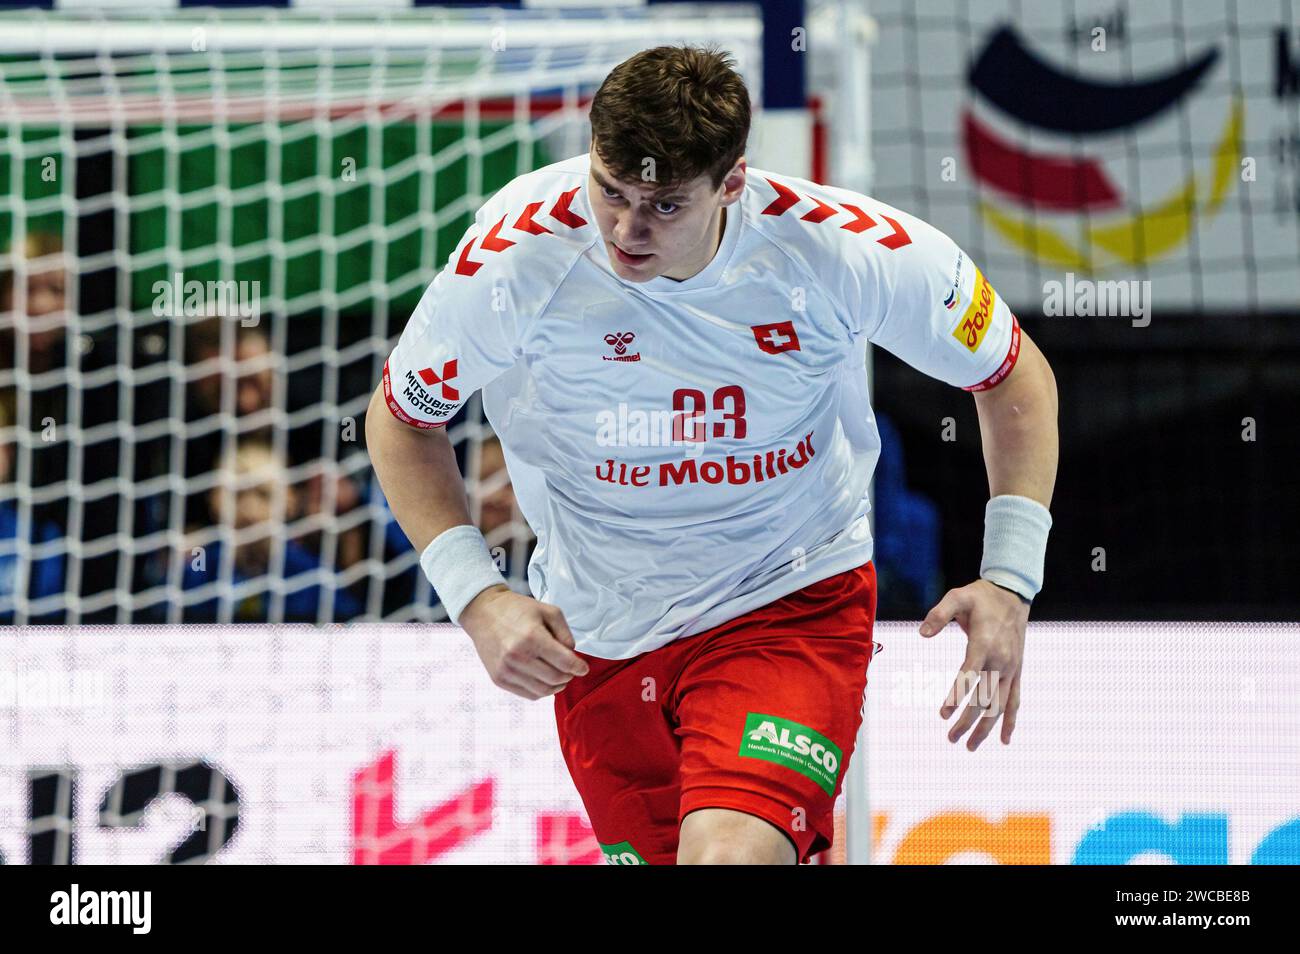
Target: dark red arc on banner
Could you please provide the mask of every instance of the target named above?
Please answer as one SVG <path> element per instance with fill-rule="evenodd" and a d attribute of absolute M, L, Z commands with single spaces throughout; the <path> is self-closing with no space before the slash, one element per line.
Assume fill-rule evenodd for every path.
<path fill-rule="evenodd" d="M 1030 205 L 1059 210 L 1114 208 L 1120 204 L 1120 194 L 1110 182 L 1096 159 L 1057 158 L 1024 151 L 1001 139 L 968 112 L 964 115 L 963 130 L 965 146 L 975 175 L 980 181 Z"/>

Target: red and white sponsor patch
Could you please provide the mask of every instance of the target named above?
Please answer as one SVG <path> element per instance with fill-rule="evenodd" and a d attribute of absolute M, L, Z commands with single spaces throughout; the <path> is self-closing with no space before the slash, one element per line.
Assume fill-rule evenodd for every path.
<path fill-rule="evenodd" d="M 963 388 L 963 390 L 974 392 L 984 391 L 993 388 L 1007 377 L 1012 370 L 1016 362 L 1020 348 L 1020 331 L 1017 319 L 1013 314 L 1012 319 L 1013 323 L 1011 343 L 1007 356 L 997 370 L 983 381 L 976 385 Z"/>
<path fill-rule="evenodd" d="M 396 419 L 405 424 L 421 429 L 431 429 L 445 426 L 445 422 L 430 422 L 420 421 L 410 417 L 394 399 L 388 363 L 386 360 L 383 370 L 383 385 L 386 402 L 390 411 Z"/>
<path fill-rule="evenodd" d="M 458 376 L 458 359 L 452 358 L 444 363 L 440 373 L 436 372 L 430 367 L 416 372 L 427 388 L 436 384 L 441 385 L 442 399 L 449 401 L 459 401 L 459 391 L 449 383 Z"/>

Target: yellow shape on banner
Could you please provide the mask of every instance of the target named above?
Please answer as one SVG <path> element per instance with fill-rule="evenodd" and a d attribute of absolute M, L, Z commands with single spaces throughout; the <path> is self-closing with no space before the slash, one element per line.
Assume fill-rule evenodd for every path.
<path fill-rule="evenodd" d="M 894 864 L 942 864 L 954 856 L 966 852 L 976 852 L 989 855 L 1001 864 L 1050 864 L 1050 819 L 1044 814 L 1008 814 L 1003 821 L 993 822 L 973 813 L 956 811 L 937 814 L 920 822 L 908 832 L 896 849 Z"/>
<path fill-rule="evenodd" d="M 1105 250 L 1126 264 L 1140 264 L 1151 258 L 1164 254 L 1185 241 L 1192 227 L 1196 203 L 1196 182 L 1193 174 L 1179 193 L 1171 197 L 1152 210 L 1142 212 L 1125 222 L 1114 226 L 1088 229 L 1089 237 L 1094 246 Z"/>
<path fill-rule="evenodd" d="M 1069 241 L 1050 226 L 1034 224 L 1000 211 L 986 202 L 979 203 L 983 217 L 1007 242 L 1043 262 L 1070 271 L 1096 272 L 1102 264 L 1141 264 L 1165 254 L 1185 242 L 1199 216 L 1217 211 L 1227 194 L 1239 163 L 1244 123 L 1244 107 L 1239 97 L 1234 103 L 1214 155 L 1212 184 L 1199 213 L 1197 180 L 1194 174 L 1173 194 L 1150 211 L 1143 211 L 1126 221 L 1114 225 L 1087 228 L 1085 248 L 1105 250 L 1112 259 L 1103 263 Z"/>
<path fill-rule="evenodd" d="M 980 202 L 980 209 L 986 221 L 1010 244 L 1021 249 L 1041 261 L 1071 271 L 1093 271 L 1091 260 L 1084 258 L 1078 250 L 1049 226 L 1032 224 L 1026 220 L 1015 218 L 998 210 L 986 202 Z"/>
<path fill-rule="evenodd" d="M 1228 127 L 1216 151 L 1215 159 L 1214 180 L 1211 195 L 1206 207 L 1206 211 L 1215 211 L 1221 204 L 1232 182 L 1240 168 L 1244 127 L 1244 105 L 1239 97 L 1234 103 Z"/>

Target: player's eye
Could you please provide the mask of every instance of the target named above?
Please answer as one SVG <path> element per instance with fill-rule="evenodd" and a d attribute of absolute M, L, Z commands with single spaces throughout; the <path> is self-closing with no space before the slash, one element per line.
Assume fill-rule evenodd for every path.
<path fill-rule="evenodd" d="M 670 202 L 655 202 L 656 211 L 657 211 L 665 215 L 670 215 L 678 211 L 679 207 L 676 203 Z M 660 208 L 666 206 L 669 208 Z"/>
<path fill-rule="evenodd" d="M 620 194 L 608 188 L 602 186 L 602 193 L 606 199 L 614 200 L 622 198 Z"/>

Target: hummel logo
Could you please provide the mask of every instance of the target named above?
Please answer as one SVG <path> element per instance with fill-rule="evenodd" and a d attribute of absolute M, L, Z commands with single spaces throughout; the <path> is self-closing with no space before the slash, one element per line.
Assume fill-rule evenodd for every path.
<path fill-rule="evenodd" d="M 635 339 L 635 332 L 628 331 L 608 334 L 603 337 L 606 344 L 612 346 L 615 352 L 615 356 L 604 356 L 604 360 L 623 361 L 640 361 L 640 352 L 632 355 L 627 354 L 628 345 Z"/>
<path fill-rule="evenodd" d="M 626 353 L 627 347 L 635 338 L 635 334 L 631 332 L 623 332 L 615 334 L 607 334 L 604 339 L 606 343 L 614 347 L 616 354 L 621 355 Z"/>

